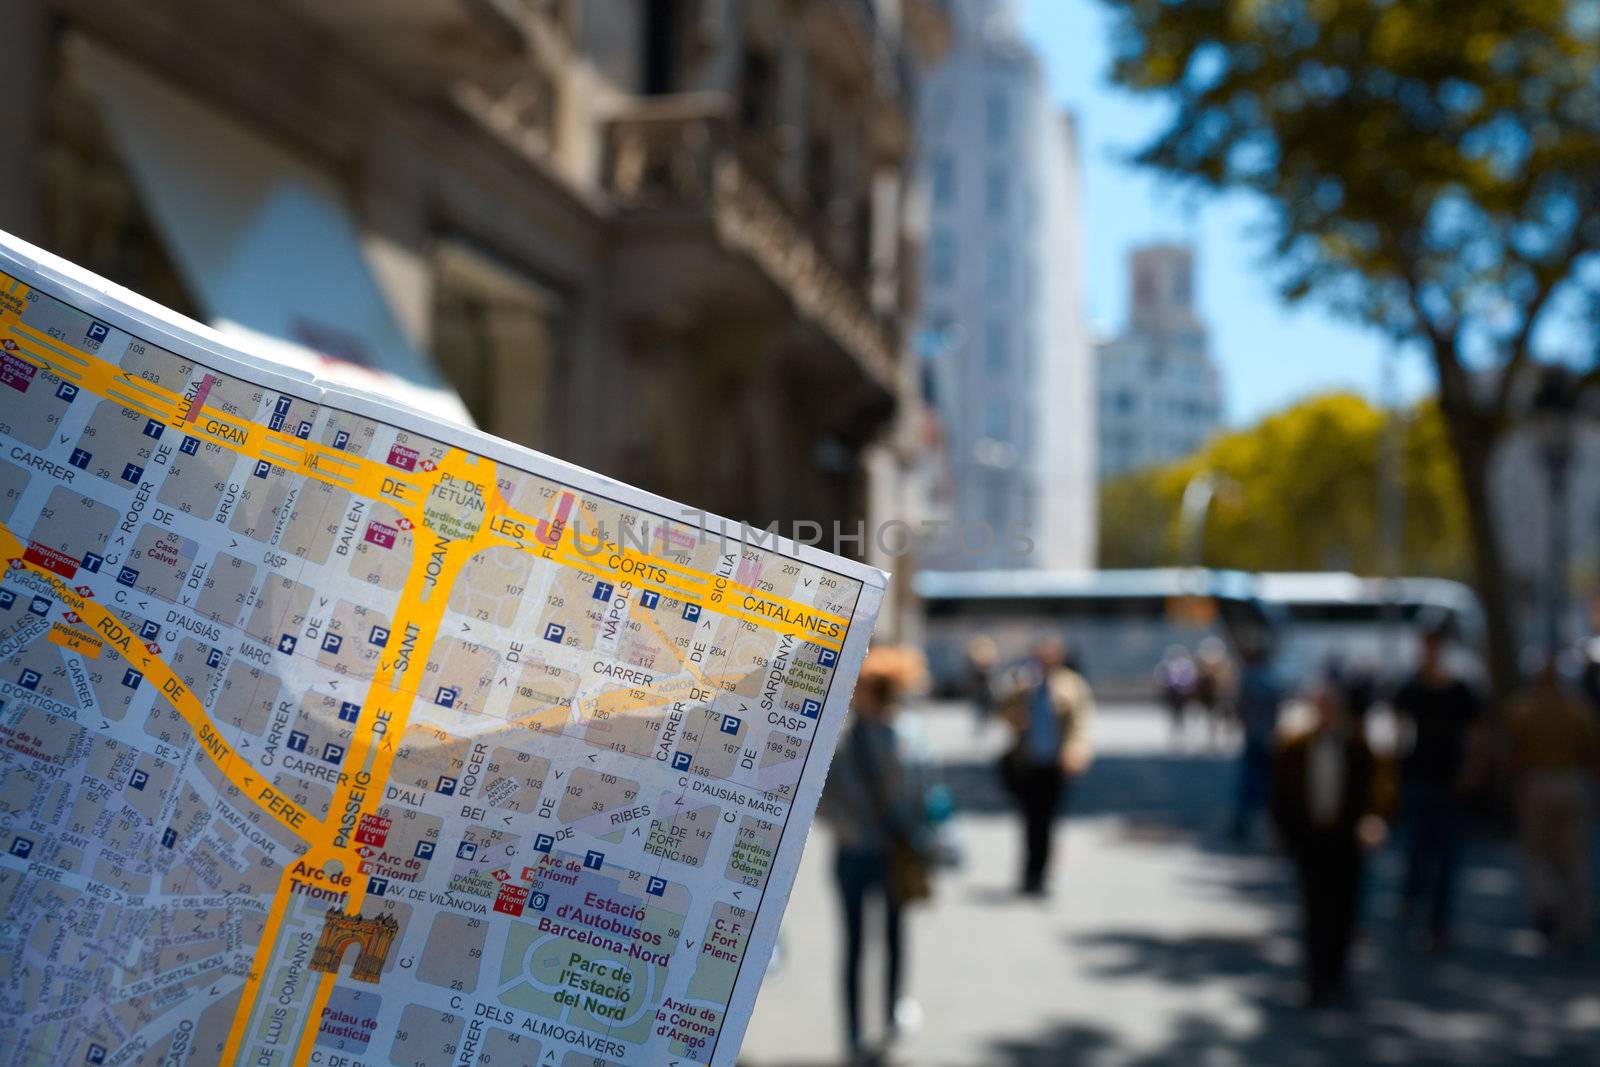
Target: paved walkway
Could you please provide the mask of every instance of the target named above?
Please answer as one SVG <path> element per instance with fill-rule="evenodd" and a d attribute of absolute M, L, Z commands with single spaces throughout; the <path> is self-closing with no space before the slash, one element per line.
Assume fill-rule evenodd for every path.
<path fill-rule="evenodd" d="M 1368 894 L 1369 936 L 1356 957 L 1358 1005 L 1350 1011 L 1312 1015 L 1299 1008 L 1291 891 L 1282 862 L 1267 849 L 1233 850 L 1223 840 L 1232 767 L 1219 756 L 1170 754 L 1163 720 L 1149 707 L 1108 708 L 1100 715 L 1099 759 L 1081 784 L 1061 836 L 1066 850 L 1048 901 L 1025 901 L 1012 894 L 1019 836 L 992 771 L 1002 739 L 993 730 L 975 738 L 970 717 L 947 705 L 924 716 L 962 810 L 957 823 L 968 855 L 962 868 L 940 882 L 936 901 L 911 915 L 910 988 L 926 1017 L 892 1062 L 910 1065 L 1080 1065 L 1084 1067 L 1355 1067 L 1359 1064 L 1471 1065 L 1600 1063 L 1600 970 L 1595 962 L 1554 962 L 1539 958 L 1522 923 L 1521 885 L 1504 845 L 1476 841 L 1464 874 L 1460 943 L 1454 955 L 1436 961 L 1405 949 L 1390 927 L 1399 864 L 1391 851 L 1377 857 Z M 843 1049 L 836 977 L 840 948 L 827 831 L 817 831 L 809 844 L 787 916 L 780 960 L 764 985 L 741 1061 L 753 1067 L 814 1067 L 841 1062 Z M 868 980 L 875 993 L 879 971 L 869 957 Z"/>

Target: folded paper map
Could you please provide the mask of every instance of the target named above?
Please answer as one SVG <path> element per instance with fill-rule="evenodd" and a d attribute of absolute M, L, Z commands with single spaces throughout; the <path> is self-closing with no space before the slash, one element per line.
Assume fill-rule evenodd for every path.
<path fill-rule="evenodd" d="M 545 456 L 230 349 L 216 334 L 0 233 L 0 689 L 0 1062 L 14 1064 L 732 1065 L 760 983 L 883 589 L 882 572 L 707 515 Z"/>

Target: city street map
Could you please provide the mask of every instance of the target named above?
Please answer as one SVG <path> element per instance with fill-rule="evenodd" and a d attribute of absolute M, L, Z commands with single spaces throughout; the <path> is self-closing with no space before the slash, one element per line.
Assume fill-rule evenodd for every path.
<path fill-rule="evenodd" d="M 351 390 L 331 387 L 230 349 L 210 331 L 0 233 L 0 830 L 0 1061 L 7 1064 L 494 1065 L 733 1064 L 764 971 L 884 586 L 882 572 L 712 517 L 567 464 Z"/>

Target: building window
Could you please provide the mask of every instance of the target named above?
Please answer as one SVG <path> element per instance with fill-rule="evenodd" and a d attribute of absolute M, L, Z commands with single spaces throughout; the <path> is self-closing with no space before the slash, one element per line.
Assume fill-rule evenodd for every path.
<path fill-rule="evenodd" d="M 947 231 L 937 231 L 932 235 L 929 251 L 929 271 L 932 281 L 936 284 L 951 284 L 955 278 L 955 250 L 953 236 Z"/>
<path fill-rule="evenodd" d="M 1011 263 L 1006 248 L 1000 244 L 988 248 L 986 267 L 986 293 L 989 298 L 996 299 L 1004 298 L 1009 292 L 1011 287 Z"/>
<path fill-rule="evenodd" d="M 990 144 L 1003 144 L 1009 139 L 1011 118 L 1008 98 L 1002 92 L 991 92 L 986 101 L 985 114 L 985 124 L 987 137 Z"/>
<path fill-rule="evenodd" d="M 931 192 L 934 204 L 940 207 L 947 207 L 954 204 L 956 193 L 956 177 L 955 162 L 948 152 L 940 152 L 933 156 L 930 166 L 930 176 Z"/>
<path fill-rule="evenodd" d="M 1007 172 L 998 168 L 990 170 L 986 176 L 985 187 L 985 209 L 987 217 L 991 220 L 1001 220 L 1006 217 L 1009 205 L 1009 185 Z"/>
<path fill-rule="evenodd" d="M 1007 323 L 1000 319 L 991 319 L 986 323 L 984 360 L 989 373 L 1003 376 L 1009 368 L 1010 363 L 1009 342 L 1009 334 Z"/>

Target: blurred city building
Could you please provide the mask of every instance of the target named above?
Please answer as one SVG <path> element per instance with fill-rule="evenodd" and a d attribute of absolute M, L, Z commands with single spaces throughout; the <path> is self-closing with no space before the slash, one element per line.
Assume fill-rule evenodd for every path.
<path fill-rule="evenodd" d="M 722 0 L 279 0 L 22 0 L 9 6 L 0 55 L 0 225 L 158 301 L 325 373 L 395 394 L 519 442 L 753 525 L 804 520 L 852 529 L 872 505 L 904 509 L 904 496 L 924 452 L 918 368 L 904 356 L 917 297 L 919 227 L 908 183 L 918 71 L 948 43 L 949 23 L 934 0 L 834 0 L 803 4 Z M 842 550 L 881 556 L 872 538 Z"/>
<path fill-rule="evenodd" d="M 1207 330 L 1193 308 L 1194 258 L 1192 247 L 1179 245 L 1154 245 L 1133 250 L 1130 259 L 1132 295 L 1128 324 L 1120 335 L 1097 345 L 1099 469 L 1101 479 L 1181 458 L 1193 453 L 1220 427 L 1223 415 L 1223 396 L 1219 370 L 1208 354 Z"/>
<path fill-rule="evenodd" d="M 954 535 L 929 551 L 934 564 L 945 568 L 1092 567 L 1097 529 L 1092 368 L 1081 298 L 1082 219 L 1078 151 L 1071 119 L 1052 106 L 1036 55 L 1021 39 L 1010 0 L 959 0 L 950 7 L 956 34 L 947 59 L 929 73 L 919 105 L 919 164 L 931 205 L 919 343 L 930 391 L 942 419 L 949 470 L 947 505 Z M 1025 527 L 1035 549 L 1022 555 L 1007 530 Z"/>

